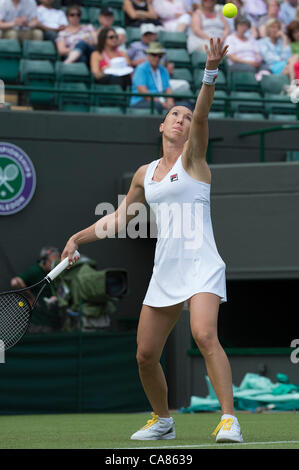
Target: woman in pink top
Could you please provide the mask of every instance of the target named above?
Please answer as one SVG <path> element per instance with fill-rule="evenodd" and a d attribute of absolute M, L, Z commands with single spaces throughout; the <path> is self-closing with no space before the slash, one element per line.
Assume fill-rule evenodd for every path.
<path fill-rule="evenodd" d="M 153 7 L 156 12 L 161 20 L 164 28 L 167 31 L 184 31 L 190 22 L 190 17 L 187 11 L 187 9 L 183 0 L 153 0 Z"/>
<path fill-rule="evenodd" d="M 118 36 L 113 28 L 102 28 L 98 35 L 98 41 L 96 49 L 90 56 L 90 68 L 94 78 L 97 83 L 108 84 L 120 84 L 124 90 L 129 86 L 131 86 L 131 73 L 134 69 L 130 65 L 130 61 L 125 52 L 118 50 Z M 124 72 L 128 72 L 123 74 L 121 70 L 118 73 L 122 75 L 115 75 L 111 73 L 105 73 L 105 69 L 111 70 L 111 61 L 116 58 L 123 58 L 125 62 Z"/>

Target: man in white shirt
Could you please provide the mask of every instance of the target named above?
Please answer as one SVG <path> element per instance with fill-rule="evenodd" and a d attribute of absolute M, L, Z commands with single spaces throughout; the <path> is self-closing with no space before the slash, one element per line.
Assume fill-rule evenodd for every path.
<path fill-rule="evenodd" d="M 1 0 L 0 5 L 0 37 L 8 39 L 14 39 L 25 40 L 23 39 L 39 40 L 43 40 L 43 33 L 37 26 L 37 6 L 35 0 Z"/>
<path fill-rule="evenodd" d="M 52 6 L 55 0 L 40 0 L 40 4 L 37 9 L 38 27 L 43 31 L 44 39 L 49 40 L 55 41 L 56 38 L 59 32 L 63 30 L 68 24 L 67 18 L 63 10 L 52 8 Z"/>

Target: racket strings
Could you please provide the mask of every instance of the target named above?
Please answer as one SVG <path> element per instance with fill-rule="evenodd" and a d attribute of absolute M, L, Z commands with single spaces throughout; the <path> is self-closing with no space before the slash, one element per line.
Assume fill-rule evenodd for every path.
<path fill-rule="evenodd" d="M 30 317 L 31 308 L 29 302 L 22 296 L 16 293 L 0 294 L 0 341 L 3 341 L 6 350 L 16 344 L 26 331 Z"/>

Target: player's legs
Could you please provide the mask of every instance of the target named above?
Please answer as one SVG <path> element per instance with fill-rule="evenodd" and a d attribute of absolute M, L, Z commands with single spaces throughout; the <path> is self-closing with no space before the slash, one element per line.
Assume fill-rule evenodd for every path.
<path fill-rule="evenodd" d="M 161 417 L 169 417 L 168 402 L 168 389 L 164 373 L 160 363 L 160 358 L 167 339 L 171 331 L 178 319 L 182 311 L 183 303 L 172 306 L 159 308 L 143 305 L 141 310 L 137 335 L 137 359 L 139 371 L 139 375 L 145 392 L 155 414 Z"/>
<path fill-rule="evenodd" d="M 227 356 L 218 340 L 217 329 L 217 324 L 220 299 L 217 295 L 210 293 L 198 293 L 189 299 L 188 304 L 190 312 L 190 324 L 193 337 L 204 357 L 208 375 L 220 403 L 223 414 L 234 415 L 231 368 Z"/>

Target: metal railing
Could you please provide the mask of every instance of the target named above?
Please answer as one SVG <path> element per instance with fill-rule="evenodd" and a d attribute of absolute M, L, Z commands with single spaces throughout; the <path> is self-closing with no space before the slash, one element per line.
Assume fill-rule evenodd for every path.
<path fill-rule="evenodd" d="M 282 125 L 276 126 L 269 128 L 264 128 L 251 131 L 244 132 L 238 135 L 240 136 L 237 137 L 243 138 L 249 136 L 255 135 L 259 135 L 259 158 L 260 162 L 265 162 L 265 134 L 274 132 L 278 132 L 286 130 L 297 130 L 299 129 L 299 125 L 293 125 L 286 124 Z M 298 149 L 299 147 L 299 142 L 298 144 Z"/>
<path fill-rule="evenodd" d="M 6 85 L 6 90 L 18 92 L 42 92 L 61 95 L 61 94 L 65 94 L 94 97 L 99 96 L 106 98 L 110 97 L 127 98 L 128 102 L 126 103 L 126 107 L 129 107 L 129 98 L 136 96 L 150 99 L 151 104 L 150 108 L 151 114 L 155 114 L 155 103 L 154 99 L 157 97 L 168 98 L 172 98 L 178 100 L 185 100 L 196 101 L 198 94 L 192 94 L 192 95 L 184 93 L 179 94 L 173 93 L 174 94 L 156 93 L 155 94 L 149 93 L 137 93 L 125 91 L 121 92 L 104 92 L 100 89 L 88 90 L 66 89 L 62 87 L 40 87 L 27 85 L 23 86 L 19 85 Z M 214 97 L 214 103 L 223 102 L 224 104 L 223 110 L 226 118 L 231 116 L 230 102 L 252 103 L 252 101 L 265 104 L 268 103 L 274 104 L 275 103 L 282 105 L 289 104 L 278 99 L 260 98 L 243 98 L 226 96 L 228 97 Z M 299 120 L 299 103 L 296 104 L 296 119 Z M 69 82 L 63 82 L 66 84 Z"/>

